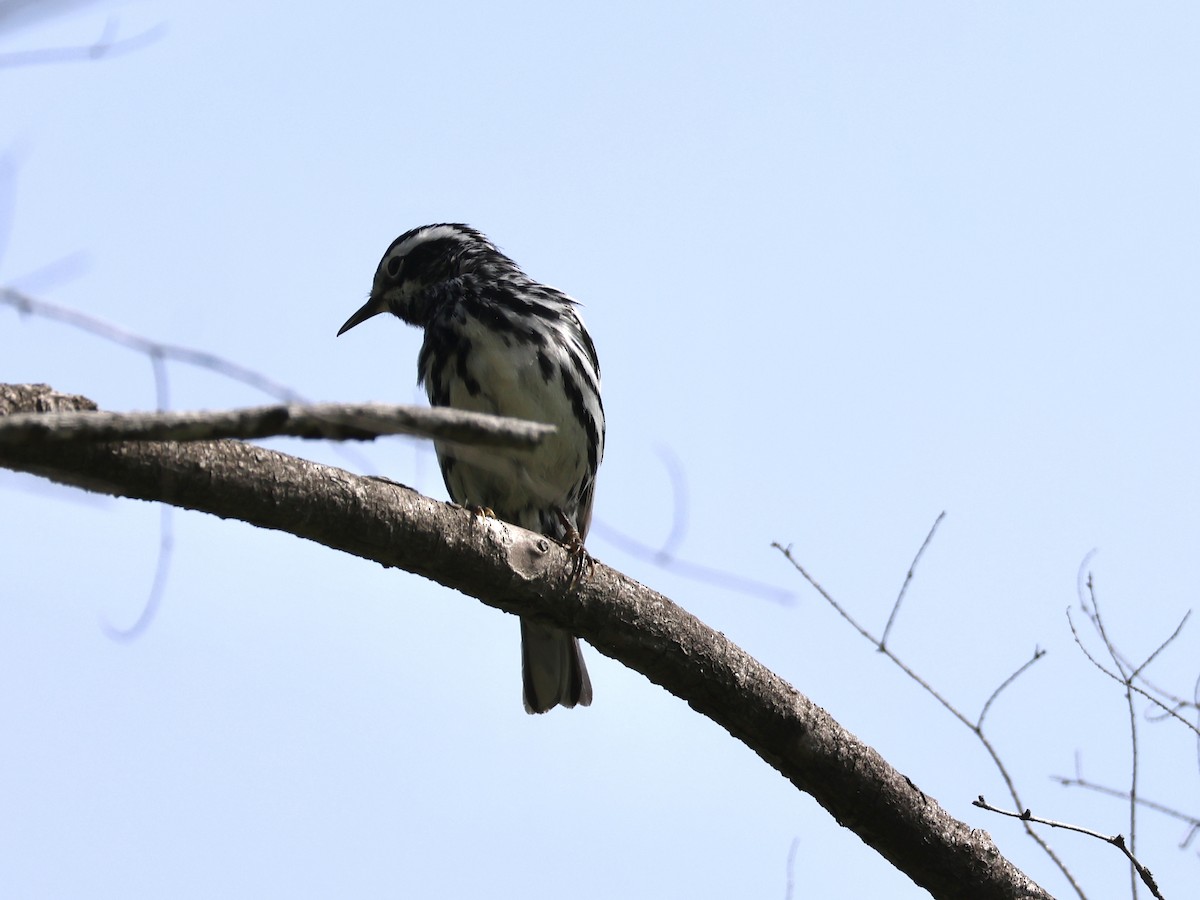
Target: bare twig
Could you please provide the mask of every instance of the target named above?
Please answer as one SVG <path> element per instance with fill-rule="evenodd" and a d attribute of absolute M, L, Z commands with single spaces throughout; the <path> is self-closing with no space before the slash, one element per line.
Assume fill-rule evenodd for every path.
<path fill-rule="evenodd" d="M 1099 839 L 1116 847 L 1122 851 L 1141 880 L 1151 891 L 1154 897 L 1164 900 L 1150 870 L 1138 861 L 1122 835 L 1108 835 L 1080 826 L 1034 816 L 1028 808 L 1018 813 L 994 807 L 985 800 L 984 796 L 980 795 L 973 805 L 991 812 L 1018 819 L 1026 823 L 1035 823 L 1079 833 Z"/>
<path fill-rule="evenodd" d="M 135 621 L 127 628 L 120 628 L 102 619 L 100 624 L 102 629 L 109 638 L 118 641 L 131 641 L 140 637 L 152 623 L 161 605 L 169 573 L 174 543 L 174 533 L 173 524 L 175 506 L 164 503 L 160 505 L 160 515 L 159 542 L 154 577 L 144 604 Z"/>
<path fill-rule="evenodd" d="M 1064 787 L 1078 787 L 1126 801 L 1131 799 L 1128 792 L 1096 783 L 1077 775 L 1073 777 L 1065 776 L 1051 776 L 1056 781 Z M 1188 825 L 1190 834 L 1200 828 L 1200 817 L 1186 813 L 1182 811 L 1158 802 L 1149 800 L 1142 796 L 1138 796 L 1134 802 L 1147 809 L 1153 810 L 1171 818 L 1174 818 Z M 1188 841 L 1184 841 L 1180 846 L 1186 846 Z"/>
<path fill-rule="evenodd" d="M 0 303 L 16 308 L 18 312 L 61 322 L 124 347 L 167 360 L 196 366 L 219 374 L 257 389 L 268 395 L 288 403 L 305 403 L 306 398 L 291 388 L 259 372 L 226 359 L 216 354 L 152 340 L 108 322 L 70 308 L 35 298 L 13 288 L 2 288 L 0 292 Z"/>
<path fill-rule="evenodd" d="M 1016 670 L 995 689 L 984 704 L 976 721 L 976 730 L 982 730 L 983 722 L 992 704 L 1006 688 L 1028 669 L 1046 655 L 1047 651 L 1035 646 L 1033 656 Z"/>
<path fill-rule="evenodd" d="M 1170 636 L 1165 639 L 1155 650 L 1151 652 L 1141 664 L 1133 667 L 1130 676 L 1133 677 L 1142 677 L 1142 673 L 1157 656 L 1162 652 L 1174 641 L 1178 638 L 1191 615 L 1191 611 L 1188 610 L 1183 617 Z"/>
<path fill-rule="evenodd" d="M 663 556 L 660 550 L 626 534 L 600 521 L 593 521 L 590 533 L 613 545 L 630 556 L 644 561 L 685 578 L 751 596 L 755 596 L 782 605 L 790 605 L 795 599 L 794 593 L 770 584 L 672 555 Z"/>
<path fill-rule="evenodd" d="M 664 564 L 674 561 L 677 549 L 682 545 L 690 518 L 688 513 L 689 493 L 685 473 L 676 454 L 668 446 L 662 445 L 657 448 L 657 453 L 667 472 L 672 489 L 672 496 L 674 504 L 674 512 L 671 519 L 671 529 L 659 548 L 656 555 Z"/>
<path fill-rule="evenodd" d="M 926 549 L 930 544 L 939 525 L 946 516 L 944 509 L 936 518 L 910 565 L 879 641 L 880 649 L 886 644 L 887 640 L 909 586 L 913 579 L 915 570 Z"/>

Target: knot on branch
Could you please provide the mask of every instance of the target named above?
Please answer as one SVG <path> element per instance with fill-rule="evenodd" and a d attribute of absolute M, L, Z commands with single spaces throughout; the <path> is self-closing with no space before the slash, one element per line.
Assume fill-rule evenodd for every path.
<path fill-rule="evenodd" d="M 63 393 L 55 390 L 48 384 L 25 384 L 21 385 L 3 384 L 0 388 L 0 416 L 22 413 L 50 413 L 80 411 L 93 411 L 98 408 L 95 402 L 81 395 Z"/>

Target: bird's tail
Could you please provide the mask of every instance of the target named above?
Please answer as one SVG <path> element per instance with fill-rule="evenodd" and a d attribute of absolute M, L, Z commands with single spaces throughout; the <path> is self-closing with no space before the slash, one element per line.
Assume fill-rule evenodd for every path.
<path fill-rule="evenodd" d="M 592 688 L 577 639 L 566 631 L 521 618 L 523 692 L 525 709 L 530 713 L 544 713 L 558 705 L 570 708 L 577 705 L 590 706 L 592 699 Z"/>

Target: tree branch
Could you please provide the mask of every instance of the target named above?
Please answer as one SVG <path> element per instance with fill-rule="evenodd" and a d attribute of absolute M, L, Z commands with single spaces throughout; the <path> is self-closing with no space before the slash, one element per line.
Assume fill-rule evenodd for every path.
<path fill-rule="evenodd" d="M 635 669 L 726 729 L 915 882 L 938 898 L 1045 898 L 1049 895 L 1003 857 L 986 833 L 959 822 L 816 705 L 731 642 L 664 597 L 601 563 L 583 583 L 573 583 L 570 553 L 549 539 L 423 496 L 407 488 L 237 441 L 188 443 L 48 443 L 0 446 L 0 465 L 96 491 L 171 504 L 282 531 L 392 567 L 403 568 L 470 595 L 495 608 L 555 623 L 586 639 L 601 652 Z M 50 388 L 0 386 L 0 414 L 86 408 L 90 400 L 55 394 Z"/>
<path fill-rule="evenodd" d="M 0 445 L 60 441 L 168 440 L 187 441 L 233 438 L 249 439 L 279 436 L 310 438 L 368 440 L 385 434 L 405 434 L 479 446 L 532 447 L 554 430 L 554 426 L 457 409 L 378 404 L 287 404 L 218 411 L 117 413 L 93 411 L 71 411 L 50 413 L 12 414 L 0 420 Z"/>

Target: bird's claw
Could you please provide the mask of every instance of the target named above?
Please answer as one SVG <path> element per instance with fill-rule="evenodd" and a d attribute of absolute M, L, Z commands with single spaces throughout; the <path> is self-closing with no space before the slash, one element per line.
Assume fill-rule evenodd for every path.
<path fill-rule="evenodd" d="M 561 509 L 556 511 L 564 530 L 564 537 L 560 542 L 570 555 L 571 559 L 571 569 L 570 584 L 574 585 L 591 578 L 595 565 L 595 561 L 587 551 L 582 538 L 578 531 Z"/>

